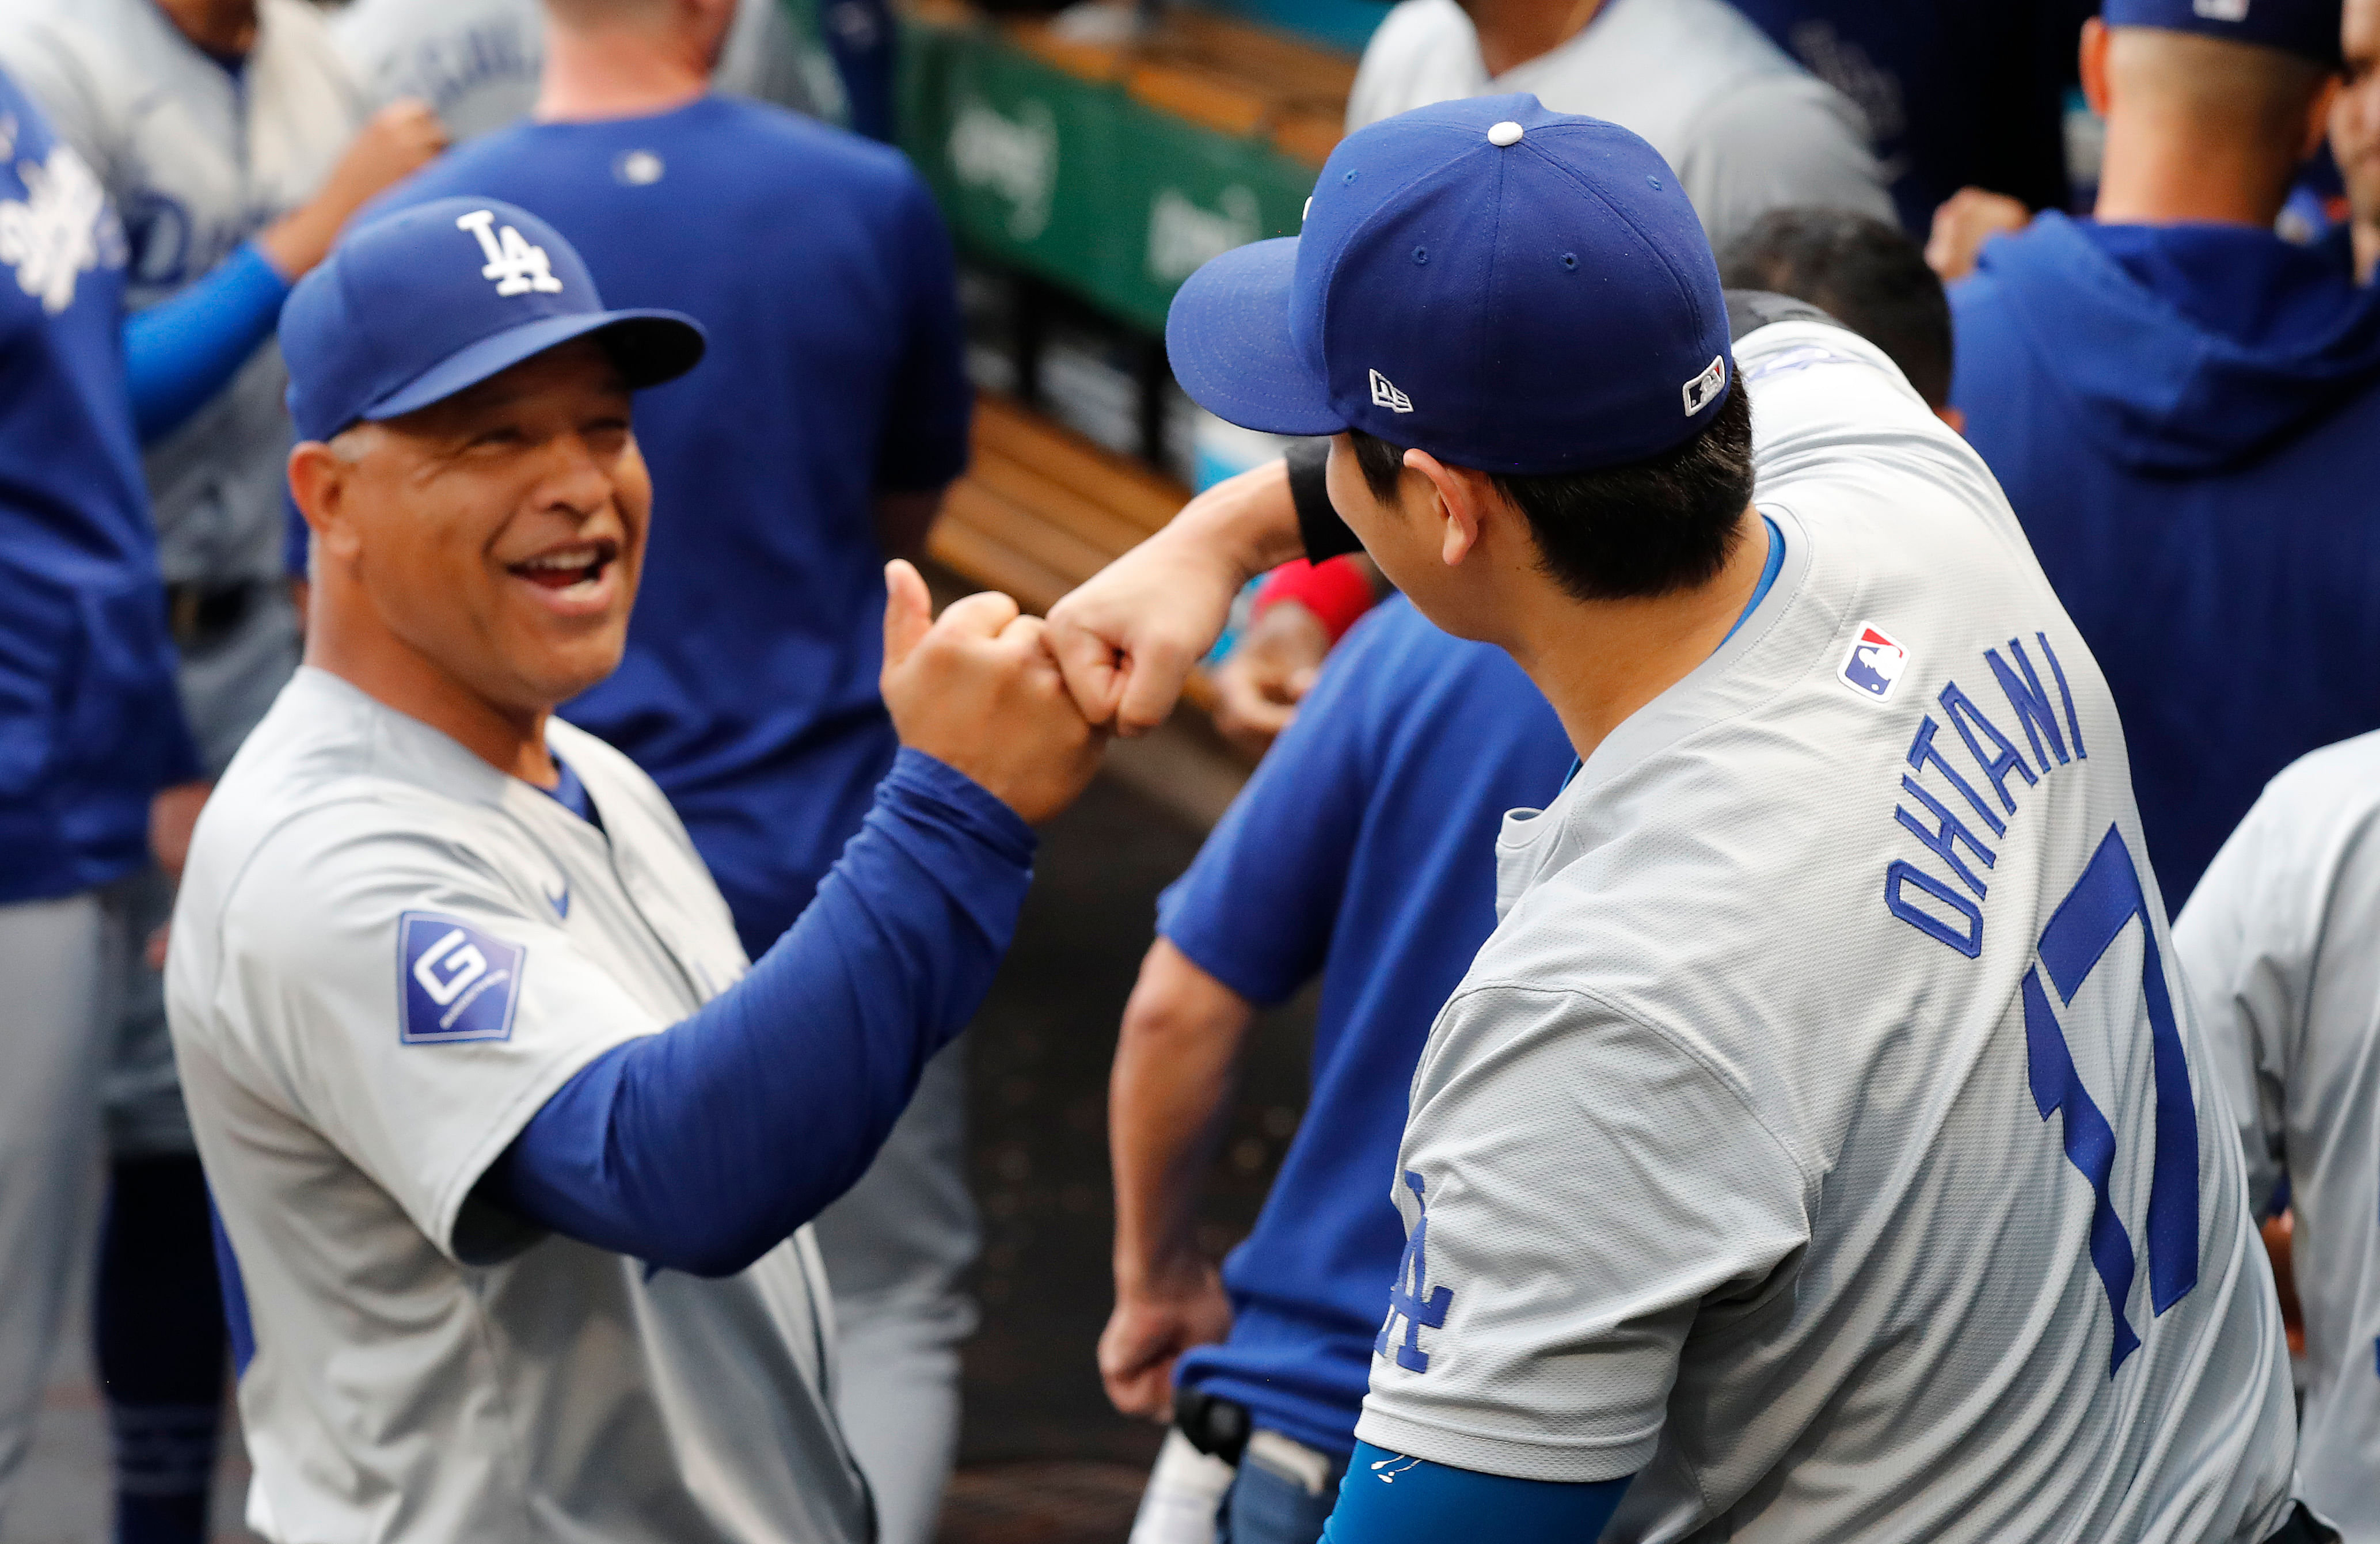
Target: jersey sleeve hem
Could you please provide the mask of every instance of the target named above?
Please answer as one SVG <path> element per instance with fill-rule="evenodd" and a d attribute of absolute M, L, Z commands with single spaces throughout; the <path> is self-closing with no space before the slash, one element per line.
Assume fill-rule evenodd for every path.
<path fill-rule="evenodd" d="M 523 1233 L 513 1249 L 466 1249 L 457 1235 L 466 1204 L 480 1182 L 549 1100 L 576 1075 L 603 1052 L 653 1031 L 618 1024 L 611 1034 L 596 1034 L 557 1052 L 519 1090 L 449 1177 L 438 1195 L 430 1242 L 449 1258 L 465 1267 L 492 1265 L 542 1235 L 543 1229 Z"/>
<path fill-rule="evenodd" d="M 1490 1475 L 1561 1483 L 1597 1483 L 1626 1477 L 1643 1470 L 1652 1461 L 1658 1445 L 1658 1428 L 1623 1441 L 1605 1444 L 1534 1442 L 1453 1429 L 1379 1410 L 1368 1398 L 1354 1431 L 1356 1440 L 1390 1452 Z"/>

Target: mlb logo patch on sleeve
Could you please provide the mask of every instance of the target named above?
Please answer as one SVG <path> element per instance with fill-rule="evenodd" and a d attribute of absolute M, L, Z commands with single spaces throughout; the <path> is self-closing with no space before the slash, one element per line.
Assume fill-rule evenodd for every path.
<path fill-rule="evenodd" d="M 1838 675 L 1843 684 L 1864 698 L 1879 703 L 1889 699 L 1909 662 L 1909 650 L 1872 624 L 1863 624 Z"/>
<path fill-rule="evenodd" d="M 509 1039 L 525 948 L 504 942 L 455 918 L 435 914 L 407 912 L 400 918 L 399 983 L 402 1004 L 401 1039 L 407 1044 Z"/>

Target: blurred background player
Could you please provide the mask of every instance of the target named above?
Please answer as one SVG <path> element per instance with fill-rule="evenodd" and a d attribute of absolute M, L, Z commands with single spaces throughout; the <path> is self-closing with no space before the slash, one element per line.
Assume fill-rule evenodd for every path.
<path fill-rule="evenodd" d="M 297 623 L 282 580 L 281 468 L 290 436 L 279 356 L 268 343 L 286 286 L 315 264 L 358 205 L 437 152 L 443 136 L 418 103 L 394 106 L 366 124 L 361 99 L 312 6 L 285 0 L 0 0 L 0 55 L 92 169 L 124 219 L 128 247 L 128 372 L 155 517 L 183 699 L 207 780 L 218 774 L 297 663 Z M 203 1185 L 174 1074 L 154 944 L 132 955 L 106 1095 L 113 1184 L 103 1234 L 95 1327 L 118 1465 L 117 1527 L 126 1538 L 200 1537 L 214 1450 L 225 1341 L 205 1225 Z M 185 789 L 161 806 L 160 853 L 165 864 L 124 880 L 115 899 L 135 939 L 155 940 L 171 906 L 172 875 L 204 785 Z"/>
<path fill-rule="evenodd" d="M 118 339 L 128 253 L 121 224 L 91 167 L 6 73 L 0 72 L 0 845 L 9 856 L 0 866 L 0 1523 L 30 1438 L 84 1225 L 89 1174 L 100 1152 L 102 1079 L 129 958 L 140 947 L 112 891 L 149 866 L 152 798 L 199 775 L 199 764 L 176 689 L 162 583 Z"/>
<path fill-rule="evenodd" d="M 1861 112 L 1850 100 L 1795 64 L 1739 12 L 1718 0 L 1587 0 L 1569 6 L 1520 0 L 1402 0 L 1368 43 L 1346 113 L 1350 131 L 1420 105 L 1476 95 L 1527 91 L 1556 111 L 1590 114 L 1621 125 L 1649 140 L 1674 170 L 1715 247 L 1724 249 L 1767 209 L 1784 206 L 1843 208 L 1890 219 L 1895 213 Z"/>
<path fill-rule="evenodd" d="M 1335 1501 L 1361 1408 L 1387 1283 L 1395 1276 L 1405 1232 L 1379 1181 L 1393 1170 L 1415 1067 L 1435 1016 L 1495 926 L 1495 841 L 1507 810 L 1540 806 L 1557 792 L 1574 753 L 1545 698 L 1502 650 L 1446 635 L 1397 596 L 1359 622 L 1187 873 L 1162 898 L 1158 933 L 1123 1021 L 1109 1120 L 1117 1194 L 1116 1306 L 1099 1352 L 1110 1397 L 1125 1413 L 1177 1422 L 1142 1502 L 1135 1544 L 1312 1544 Z M 1916 245 L 1891 224 L 1849 212 L 1779 210 L 1757 220 L 1721 270 L 1727 283 L 1807 299 L 1881 345 L 1937 413 L 1944 413 L 1951 351 L 1948 302 Z M 1310 1101 L 1255 1230 L 1217 1275 L 1194 1241 L 1200 1185 L 1220 1140 L 1254 1007 L 1281 1003 L 1320 973 Z"/>
<path fill-rule="evenodd" d="M 898 743 L 878 692 L 884 558 L 918 554 L 947 485 L 965 466 L 972 392 L 964 375 L 951 244 L 924 184 L 896 152 L 773 107 L 710 91 L 708 78 L 732 14 L 729 0 L 552 0 L 537 121 L 475 140 L 393 195 L 390 208 L 460 192 L 504 198 L 534 211 L 571 239 L 613 303 L 684 309 L 709 329 L 713 358 L 701 374 L 654 391 L 639 407 L 639 433 L 662 513 L 622 668 L 563 711 L 634 758 L 666 791 L 733 910 L 747 952 L 757 957 L 799 914 L 868 811 Z M 886 1539 L 905 1544 L 929 1538 L 958 1439 L 958 1346 L 975 1322 L 960 1277 L 977 1250 L 977 1223 L 964 1173 L 965 1073 L 957 1052 L 938 1061 L 871 1175 L 819 1222 L 849 1376 L 837 1390 L 846 1429 L 876 1492 Z"/>
<path fill-rule="evenodd" d="M 1715 249 L 1725 250 L 1763 213 L 1777 207 L 1833 208 L 1891 219 L 1895 210 L 1860 106 L 1800 67 L 1738 11 L 1718 0 L 1588 0 L 1571 6 L 1536 0 L 1402 0 L 1370 37 L 1347 107 L 1349 131 L 1417 106 L 1479 94 L 1526 91 L 1558 111 L 1592 115 L 1626 127 L 1652 142 L 1679 176 Z M 1249 630 L 1218 671 L 1218 727 L 1245 752 L 1257 755 L 1289 721 L 1329 649 L 1387 588 L 1367 558 L 1356 554 L 1318 565 L 1293 564 L 1266 583 Z"/>
<path fill-rule="evenodd" d="M 2334 159 L 2339 167 L 2350 207 L 2350 237 L 2358 282 L 2369 283 L 2380 260 L 2380 0 L 2346 0 L 2342 7 L 2342 83 L 2332 110 L 2329 139 Z"/>
<path fill-rule="evenodd" d="M 2063 134 L 2066 90 L 2074 83 L 2074 30 L 2094 8 L 2090 0 L 1939 0 L 1913 6 L 1896 0 L 1730 0 L 1802 65 L 1860 106 L 1905 230 L 1923 236 L 1940 203 L 1966 184 L 1999 189 L 2028 208 L 2069 208 L 2070 188 Z"/>
<path fill-rule="evenodd" d="M 2380 655 L 2380 569 L 2361 491 L 2380 480 L 2380 298 L 2355 285 L 2340 248 L 2292 246 L 2271 228 L 2299 165 L 2322 139 L 2334 86 L 2341 20 L 2338 0 L 2263 0 L 2233 20 L 2180 0 L 2111 0 L 2082 34 L 2083 85 L 2108 125 L 2095 219 L 2077 222 L 2051 213 L 1984 248 L 1977 274 L 1951 290 L 1959 356 L 1952 394 L 1973 442 L 2007 491 L 2044 568 L 2098 660 L 2123 713 L 2148 852 L 2168 898 L 2178 906 L 2268 778 L 2301 754 L 2380 724 L 2380 680 L 2362 662 Z"/>
<path fill-rule="evenodd" d="M 375 103 L 411 98 L 428 103 L 459 142 L 526 119 L 534 108 L 545 51 L 545 22 L 540 0 L 357 0 L 333 18 L 334 36 Z M 797 32 L 782 0 L 739 0 L 713 76 L 714 88 L 849 125 L 877 139 L 891 139 L 891 21 L 880 0 L 836 0 L 826 39 L 832 57 Z M 868 46 L 832 47 L 856 38 Z"/>
<path fill-rule="evenodd" d="M 2380 734 L 2369 734 L 2301 758 L 2275 778 L 2215 858 L 2174 926 L 2175 943 L 2246 1161 L 2250 1195 L 2262 1204 L 2285 1193 L 2295 1218 L 2291 1255 L 2306 1343 L 2296 1492 L 2352 1544 L 2380 1542 L 2380 1284 L 2370 1266 L 2380 1251 L 2380 953 L 2372 943 L 2380 934 Z"/>
<path fill-rule="evenodd" d="M 933 1053 L 973 1013 L 1009 940 L 1031 874 L 1035 822 L 1066 807 L 1097 768 L 1099 750 L 1027 618 L 1001 595 L 970 596 L 932 624 L 923 581 L 904 563 L 883 617 L 883 680 L 905 745 L 814 905 L 748 969 L 726 907 L 660 790 L 623 755 L 551 712 L 620 663 L 654 506 L 632 426 L 632 395 L 696 364 L 701 331 L 665 310 L 609 310 L 568 242 L 525 210 L 477 198 L 432 201 L 359 227 L 292 294 L 282 322 L 298 432 L 290 482 L 316 538 L 306 662 L 225 776 L 199 827 L 178 906 L 168 1001 L 220 1223 L 255 1477 L 249 1516 L 273 1540 L 379 1535 L 395 1544 L 510 1537 L 527 1517 L 549 1531 L 618 1544 L 867 1544 L 873 1514 L 826 1399 L 838 1372 L 809 1217 L 862 1173 Z"/>

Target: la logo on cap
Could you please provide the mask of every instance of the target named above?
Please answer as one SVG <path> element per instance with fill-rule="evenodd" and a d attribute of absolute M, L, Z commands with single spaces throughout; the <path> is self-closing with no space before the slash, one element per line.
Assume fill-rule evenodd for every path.
<path fill-rule="evenodd" d="M 1376 369 L 1369 370 L 1370 396 L 1374 405 L 1389 408 L 1396 413 L 1410 413 L 1415 409 L 1408 396 Z"/>
<path fill-rule="evenodd" d="M 494 213 L 484 209 L 463 215 L 455 221 L 457 228 L 470 231 L 477 238 L 487 261 L 480 271 L 482 276 L 496 282 L 498 296 L 513 296 L 532 292 L 560 292 L 565 286 L 552 275 L 547 252 L 540 247 L 528 243 L 512 225 L 504 225 L 499 234 L 492 233 Z"/>

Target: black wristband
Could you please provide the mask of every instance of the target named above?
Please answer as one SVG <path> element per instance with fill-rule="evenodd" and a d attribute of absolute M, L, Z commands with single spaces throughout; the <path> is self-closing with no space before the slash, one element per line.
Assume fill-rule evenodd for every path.
<path fill-rule="evenodd" d="M 1330 446 L 1328 440 L 1308 440 L 1293 444 L 1285 455 L 1291 493 L 1306 557 L 1316 563 L 1361 550 L 1361 543 L 1336 512 L 1328 493 L 1326 473 Z"/>

